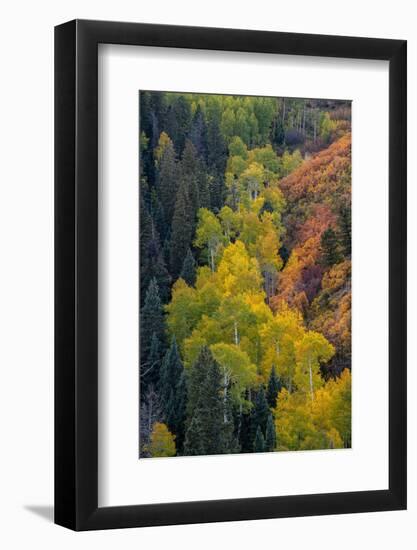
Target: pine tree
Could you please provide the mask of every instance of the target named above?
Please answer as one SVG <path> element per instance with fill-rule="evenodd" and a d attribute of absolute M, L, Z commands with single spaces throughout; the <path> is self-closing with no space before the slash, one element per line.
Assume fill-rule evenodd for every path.
<path fill-rule="evenodd" d="M 140 393 L 141 399 L 146 395 L 149 387 L 151 386 L 156 387 L 158 383 L 161 360 L 161 346 L 157 336 L 154 332 L 152 335 L 149 353 L 146 362 L 141 363 L 140 374 Z"/>
<path fill-rule="evenodd" d="M 340 261 L 341 257 L 339 243 L 335 231 L 330 227 L 324 231 L 321 238 L 322 264 L 326 267 L 330 267 Z"/>
<path fill-rule="evenodd" d="M 146 294 L 146 290 L 151 280 L 155 279 L 158 285 L 159 293 L 162 302 L 165 303 L 170 299 L 170 289 L 171 277 L 167 269 L 163 255 L 163 252 L 159 243 L 159 237 L 155 229 L 153 232 L 153 237 L 147 243 L 147 245 L 141 253 L 140 259 L 141 277 L 141 302 L 143 305 Z"/>
<path fill-rule="evenodd" d="M 168 225 L 165 219 L 165 215 L 163 207 L 161 201 L 160 201 L 155 188 L 153 188 L 151 193 L 150 204 L 150 213 L 152 217 L 154 224 L 159 236 L 162 240 L 166 238 L 166 234 L 168 229 Z"/>
<path fill-rule="evenodd" d="M 249 453 L 253 452 L 253 438 L 252 436 L 253 432 L 251 427 L 252 415 L 249 413 L 242 413 L 239 419 L 240 423 L 239 438 L 239 443 L 241 448 L 241 452 L 245 453 Z"/>
<path fill-rule="evenodd" d="M 189 135 L 189 139 L 193 144 L 196 150 L 198 155 L 205 161 L 207 160 L 207 128 L 205 120 L 204 114 L 199 104 L 198 105 L 193 118 Z"/>
<path fill-rule="evenodd" d="M 187 179 L 182 179 L 177 194 L 174 214 L 172 222 L 172 231 L 170 245 L 170 263 L 171 273 L 174 277 L 178 276 L 182 268 L 182 264 L 192 240 L 193 234 L 193 228 L 194 222 L 193 220 L 194 212 L 189 209 L 189 197 L 187 183 Z"/>
<path fill-rule="evenodd" d="M 191 122 L 192 118 L 190 105 L 183 95 L 180 95 L 173 100 L 168 110 L 166 120 L 166 131 L 170 136 L 174 143 L 175 149 L 180 156 L 184 148 L 186 136 L 187 136 L 190 130 Z"/>
<path fill-rule="evenodd" d="M 177 452 L 182 453 L 185 435 L 186 408 L 187 402 L 187 386 L 185 370 L 183 369 L 182 373 L 176 387 L 176 400 L 175 423 L 176 442 L 177 446 Z"/>
<path fill-rule="evenodd" d="M 175 155 L 175 151 L 172 142 L 169 142 L 164 148 L 161 158 L 158 165 L 157 174 L 157 184 L 158 196 L 162 206 L 166 223 L 169 226 L 173 217 L 176 193 L 178 188 L 178 172 Z"/>
<path fill-rule="evenodd" d="M 227 159 L 227 149 L 226 144 L 220 130 L 219 114 L 212 113 L 208 120 L 207 129 L 207 166 L 209 174 L 209 181 L 210 203 L 211 209 L 216 212 L 220 211 L 223 205 L 226 192 L 224 177 Z"/>
<path fill-rule="evenodd" d="M 260 426 L 258 426 L 256 432 L 254 443 L 254 452 L 264 452 L 265 450 L 265 441 L 264 437 L 260 428 Z"/>
<path fill-rule="evenodd" d="M 180 452 L 182 448 L 184 437 L 184 426 L 186 414 L 187 389 L 186 384 L 185 373 L 176 342 L 174 338 L 169 349 L 166 353 L 160 371 L 159 393 L 161 398 L 161 406 L 165 421 L 171 432 L 176 435 L 177 450 Z"/>
<path fill-rule="evenodd" d="M 207 149 L 208 153 L 207 163 L 209 171 L 212 175 L 220 175 L 224 174 L 227 160 L 227 148 L 224 139 L 220 130 L 219 118 L 217 114 L 212 113 L 207 125 Z"/>
<path fill-rule="evenodd" d="M 339 211 L 339 216 L 338 220 L 340 240 L 343 252 L 346 256 L 351 256 L 351 206 L 343 205 Z"/>
<path fill-rule="evenodd" d="M 261 386 L 257 394 L 255 402 L 255 406 L 253 412 L 253 419 L 254 429 L 260 428 L 263 434 L 265 434 L 268 417 L 270 413 L 267 400 L 266 401 L 265 392 L 263 386 Z"/>
<path fill-rule="evenodd" d="M 197 456 L 206 454 L 204 445 L 203 440 L 203 428 L 201 422 L 201 416 L 196 414 L 192 419 L 186 433 L 184 445 L 184 454 L 192 456 L 192 455 Z"/>
<path fill-rule="evenodd" d="M 141 305 L 143 305 L 145 300 L 146 292 L 151 280 L 155 278 L 158 284 L 160 297 L 163 302 L 167 302 L 170 296 L 170 288 L 171 278 L 168 272 L 163 256 L 160 244 L 159 235 L 155 221 L 146 205 L 141 188 L 140 207 L 140 289 Z M 156 199 L 154 193 L 152 193 L 151 206 Z"/>
<path fill-rule="evenodd" d="M 163 351 L 165 344 L 165 334 L 164 315 L 159 293 L 158 285 L 154 277 L 150 282 L 146 293 L 144 306 L 142 307 L 140 317 L 140 334 L 141 364 L 147 364 L 152 344 L 153 333 L 156 336 L 161 346 L 161 351 Z"/>
<path fill-rule="evenodd" d="M 276 405 L 276 401 L 278 393 L 281 389 L 281 384 L 279 379 L 277 375 L 276 376 L 275 366 L 273 365 L 271 370 L 270 375 L 268 382 L 267 390 L 266 395 L 269 406 L 274 408 Z"/>
<path fill-rule="evenodd" d="M 193 286 L 195 282 L 196 278 L 196 263 L 193 256 L 190 248 L 188 248 L 187 253 L 184 260 L 181 271 L 180 276 L 189 286 Z"/>
<path fill-rule="evenodd" d="M 183 371 L 183 365 L 179 354 L 177 345 L 174 337 L 169 348 L 166 353 L 161 366 L 160 372 L 159 393 L 161 400 L 161 404 L 165 411 L 167 411 L 168 403 L 172 392 L 174 392 L 174 402 L 176 397 L 176 388 Z"/>
<path fill-rule="evenodd" d="M 226 452 L 225 447 L 225 440 L 223 430 L 223 401 L 221 393 L 221 374 L 219 366 L 213 357 L 209 348 L 203 346 L 196 361 L 191 368 L 188 407 L 188 426 L 185 437 L 184 454 L 218 454 Z M 198 432 L 198 441 L 196 436 Z"/>
<path fill-rule="evenodd" d="M 271 413 L 268 417 L 266 429 L 265 442 L 265 451 L 270 452 L 274 451 L 276 446 L 276 434 L 275 427 L 272 414 Z"/>
<path fill-rule="evenodd" d="M 210 204 L 211 208 L 215 213 L 219 212 L 224 204 L 224 201 L 226 193 L 226 188 L 224 179 L 223 175 L 217 174 L 217 173 L 211 176 L 210 187 Z"/>
<path fill-rule="evenodd" d="M 181 178 L 186 181 L 189 201 L 190 219 L 194 225 L 197 213 L 197 212 L 200 207 L 200 179 L 204 179 L 203 176 L 205 177 L 195 148 L 191 141 L 187 140 L 186 142 L 181 160 Z"/>

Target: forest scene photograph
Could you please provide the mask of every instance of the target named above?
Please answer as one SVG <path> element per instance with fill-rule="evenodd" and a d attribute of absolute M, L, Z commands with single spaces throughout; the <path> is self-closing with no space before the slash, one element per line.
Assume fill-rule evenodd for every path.
<path fill-rule="evenodd" d="M 340 449 L 351 448 L 351 102 L 347 100 L 241 96 L 151 91 L 139 91 L 140 282 L 139 447 L 139 458 Z"/>

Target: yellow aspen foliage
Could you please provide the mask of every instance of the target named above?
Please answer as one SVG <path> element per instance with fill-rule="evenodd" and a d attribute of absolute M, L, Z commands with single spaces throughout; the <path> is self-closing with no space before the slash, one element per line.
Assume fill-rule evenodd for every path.
<path fill-rule="evenodd" d="M 160 135 L 158 142 L 158 146 L 155 149 L 154 154 L 156 166 L 158 166 L 159 163 L 163 155 L 165 149 L 169 144 L 172 145 L 172 141 L 166 132 L 162 132 Z"/>
<path fill-rule="evenodd" d="M 164 423 L 156 422 L 153 426 L 150 442 L 146 449 L 152 457 L 168 457 L 175 456 L 176 452 L 175 437 Z"/>

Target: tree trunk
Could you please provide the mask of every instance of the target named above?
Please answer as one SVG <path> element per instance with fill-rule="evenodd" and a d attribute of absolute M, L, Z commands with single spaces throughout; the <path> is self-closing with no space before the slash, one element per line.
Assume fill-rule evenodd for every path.
<path fill-rule="evenodd" d="M 239 345 L 238 328 L 237 323 L 238 322 L 234 321 L 234 338 L 236 347 L 238 345 Z"/>
<path fill-rule="evenodd" d="M 213 273 L 215 269 L 214 262 L 214 255 L 213 248 L 210 248 L 210 259 L 211 269 Z"/>
<path fill-rule="evenodd" d="M 314 398 L 313 380 L 312 373 L 311 359 L 310 356 L 308 361 L 309 369 L 309 379 L 310 385 L 311 399 L 313 402 Z"/>

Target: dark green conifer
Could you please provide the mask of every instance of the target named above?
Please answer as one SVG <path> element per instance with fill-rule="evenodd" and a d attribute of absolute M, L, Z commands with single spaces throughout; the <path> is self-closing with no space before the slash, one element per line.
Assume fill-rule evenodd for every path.
<path fill-rule="evenodd" d="M 157 336 L 154 332 L 152 335 L 149 353 L 146 361 L 141 363 L 140 374 L 140 395 L 141 399 L 146 395 L 149 387 L 151 386 L 156 387 L 159 381 L 159 374 L 161 362 L 161 346 Z"/>
<path fill-rule="evenodd" d="M 205 161 L 207 160 L 207 128 L 205 120 L 204 114 L 199 104 L 193 117 L 193 118 L 189 135 L 189 139 L 193 144 L 196 150 L 199 157 Z"/>
<path fill-rule="evenodd" d="M 261 386 L 256 396 L 255 405 L 253 412 L 253 423 L 255 431 L 259 426 L 263 434 L 265 434 L 268 417 L 270 413 L 263 386 Z"/>
<path fill-rule="evenodd" d="M 176 341 L 174 336 L 170 347 L 167 351 L 163 360 L 160 372 L 159 390 L 159 394 L 161 398 L 161 405 L 166 411 L 172 390 L 174 393 L 174 399 L 176 398 L 175 391 L 183 371 L 183 365 L 178 350 Z"/>
<path fill-rule="evenodd" d="M 276 446 L 276 432 L 272 414 L 271 413 L 268 417 L 266 429 L 265 442 L 265 451 L 270 452 L 274 451 Z"/>
<path fill-rule="evenodd" d="M 213 357 L 208 347 L 203 347 L 196 361 L 191 368 L 189 389 L 188 414 L 188 427 L 186 432 L 184 454 L 219 454 L 225 452 L 225 447 L 223 433 L 223 423 L 224 419 L 223 400 L 221 393 L 221 375 L 219 366 Z M 197 447 L 192 447 L 192 442 L 195 442 L 195 435 L 196 427 L 198 428 L 199 438 Z"/>
<path fill-rule="evenodd" d="M 180 276 L 189 286 L 193 286 L 195 282 L 196 276 L 196 263 L 192 254 L 190 248 L 188 248 L 187 253 L 184 260 L 181 271 Z"/>
<path fill-rule="evenodd" d="M 182 452 L 184 442 L 185 434 L 186 409 L 187 403 L 187 385 L 185 369 L 183 369 L 179 380 L 177 384 L 176 391 L 176 399 L 175 422 L 176 444 L 177 450 L 177 454 Z"/>
<path fill-rule="evenodd" d="M 186 432 L 184 444 L 184 455 L 197 456 L 206 454 L 204 445 L 203 428 L 201 422 L 201 414 L 196 414 L 192 419 Z"/>
<path fill-rule="evenodd" d="M 162 206 L 166 223 L 169 227 L 173 216 L 175 204 L 175 199 L 178 187 L 178 172 L 174 148 L 172 143 L 168 143 L 165 147 L 161 158 L 158 165 L 157 174 L 157 184 L 158 196 Z"/>
<path fill-rule="evenodd" d="M 330 267 L 337 263 L 341 261 L 342 258 L 340 252 L 340 248 L 336 233 L 330 226 L 329 228 L 324 231 L 321 238 L 322 264 L 326 267 Z"/>
<path fill-rule="evenodd" d="M 159 293 L 158 285 L 155 278 L 152 278 L 150 282 L 146 293 L 144 305 L 141 310 L 140 319 L 140 334 L 141 364 L 145 364 L 149 361 L 149 356 L 152 343 L 153 333 L 156 336 L 161 346 L 162 351 L 165 345 L 165 336 L 164 315 Z"/>
<path fill-rule="evenodd" d="M 265 441 L 264 437 L 260 428 L 260 426 L 258 426 L 256 432 L 254 443 L 254 452 L 264 452 L 265 450 Z"/>
<path fill-rule="evenodd" d="M 267 391 L 266 395 L 269 406 L 273 408 L 276 406 L 276 401 L 278 393 L 281 389 L 281 384 L 279 379 L 276 374 L 275 367 L 273 364 L 270 374 L 268 382 Z"/>
<path fill-rule="evenodd" d="M 189 203 L 188 182 L 186 179 L 182 179 L 177 194 L 174 214 L 172 222 L 172 230 L 170 244 L 170 270 L 175 279 L 179 274 L 188 249 L 191 243 L 193 234 L 193 210 L 190 211 Z"/>
<path fill-rule="evenodd" d="M 339 217 L 338 221 L 339 225 L 339 232 L 341 245 L 343 252 L 346 256 L 351 256 L 351 205 L 343 205 L 339 211 Z"/>

